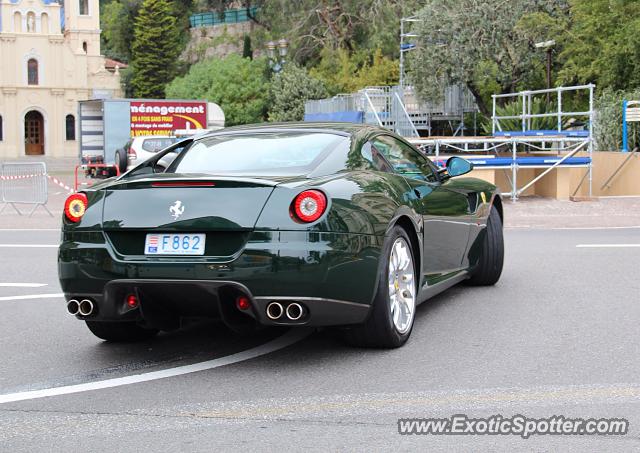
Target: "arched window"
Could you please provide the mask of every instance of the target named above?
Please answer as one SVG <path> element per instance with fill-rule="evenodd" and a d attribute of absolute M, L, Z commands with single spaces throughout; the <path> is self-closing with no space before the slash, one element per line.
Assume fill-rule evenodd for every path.
<path fill-rule="evenodd" d="M 88 15 L 89 13 L 89 4 L 88 0 L 79 0 L 79 14 L 82 15 Z"/>
<path fill-rule="evenodd" d="M 49 34 L 49 19 L 47 13 L 42 13 L 41 16 L 41 32 L 44 34 Z"/>
<path fill-rule="evenodd" d="M 14 15 L 14 32 L 19 33 L 23 32 L 22 31 L 22 16 L 20 12 L 15 12 Z"/>
<path fill-rule="evenodd" d="M 30 58 L 32 59 L 29 59 L 27 64 L 28 76 L 28 84 L 31 85 L 38 85 L 38 79 L 39 81 L 38 72 L 38 62 L 36 59 Z"/>
<path fill-rule="evenodd" d="M 88 52 L 88 45 L 86 41 L 83 41 L 82 46 L 83 50 L 85 54 Z"/>
<path fill-rule="evenodd" d="M 75 119 L 74 115 L 68 114 L 66 117 L 65 121 L 66 127 L 66 140 L 70 141 L 76 139 L 75 134 Z"/>

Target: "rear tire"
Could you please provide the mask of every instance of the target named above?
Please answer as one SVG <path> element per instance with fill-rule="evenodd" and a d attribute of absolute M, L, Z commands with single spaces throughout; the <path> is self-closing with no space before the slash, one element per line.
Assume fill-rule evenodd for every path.
<path fill-rule="evenodd" d="M 111 322 L 85 321 L 88 328 L 97 337 L 110 342 L 129 342 L 138 341 L 150 338 L 154 336 L 159 332 L 155 329 L 146 329 L 138 325 L 134 322 Z"/>
<path fill-rule="evenodd" d="M 118 168 L 120 173 L 121 174 L 127 171 L 128 162 L 126 153 L 123 153 L 122 150 L 118 150 L 115 155 L 115 164 Z"/>
<path fill-rule="evenodd" d="M 471 277 L 468 281 L 469 284 L 477 286 L 488 286 L 493 285 L 499 281 L 502 272 L 504 257 L 503 226 L 498 211 L 493 205 L 487 221 L 486 233 L 480 249 L 480 257 Z"/>
<path fill-rule="evenodd" d="M 353 345 L 361 347 L 388 348 L 397 348 L 405 344 L 411 333 L 415 317 L 416 303 L 416 286 L 417 276 L 411 241 L 406 231 L 401 226 L 395 226 L 390 232 L 385 241 L 381 258 L 385 263 L 379 267 L 378 286 L 371 311 L 365 323 L 344 332 L 346 341 Z"/>

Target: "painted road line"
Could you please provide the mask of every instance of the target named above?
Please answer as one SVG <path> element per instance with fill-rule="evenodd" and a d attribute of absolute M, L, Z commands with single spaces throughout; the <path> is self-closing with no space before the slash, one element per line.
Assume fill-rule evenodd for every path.
<path fill-rule="evenodd" d="M 635 248 L 640 247 L 640 244 L 636 243 L 632 243 L 628 244 L 580 244 L 576 245 L 576 248 Z"/>
<path fill-rule="evenodd" d="M 59 298 L 64 297 L 64 293 L 59 293 L 55 294 L 39 294 L 33 295 L 11 296 L 6 296 L 0 297 L 0 301 L 26 300 L 31 299 Z"/>
<path fill-rule="evenodd" d="M 35 288 L 40 287 L 47 286 L 47 284 L 43 283 L 0 283 L 0 287 L 4 287 L 31 288 Z"/>
<path fill-rule="evenodd" d="M 274 352 L 287 347 L 303 339 L 312 333 L 314 329 L 294 328 L 283 335 L 257 347 L 219 358 L 189 365 L 176 367 L 163 370 L 129 376 L 73 385 L 50 388 L 46 389 L 13 393 L 0 395 L 0 404 L 57 396 L 110 388 L 146 382 L 203 371 L 241 362 Z"/>
<path fill-rule="evenodd" d="M 58 248 L 59 246 L 60 245 L 54 244 L 0 244 L 0 248 Z"/>
<path fill-rule="evenodd" d="M 640 226 L 614 226 L 592 227 L 549 227 L 541 226 L 522 225 L 518 226 L 504 226 L 504 230 L 565 230 L 569 231 L 576 230 L 619 230 L 636 229 L 640 229 Z"/>
<path fill-rule="evenodd" d="M 15 228 L 0 228 L 0 232 L 13 232 L 34 231 L 58 231 L 58 232 L 62 229 L 58 228 L 34 228 L 30 229 L 20 228 L 21 229 Z"/>

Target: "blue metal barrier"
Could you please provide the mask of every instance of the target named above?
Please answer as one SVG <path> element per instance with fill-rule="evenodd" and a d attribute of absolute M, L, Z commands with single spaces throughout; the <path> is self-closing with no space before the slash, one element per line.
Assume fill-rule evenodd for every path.
<path fill-rule="evenodd" d="M 341 111 L 343 112 L 321 113 L 305 113 L 304 118 L 304 122 L 342 122 L 363 123 L 364 112 L 360 111 Z"/>
<path fill-rule="evenodd" d="M 475 168 L 490 167 L 509 167 L 514 163 L 514 159 L 509 157 L 481 158 L 472 157 L 466 159 L 472 162 Z M 519 166 L 523 167 L 532 166 L 543 166 L 547 167 L 560 161 L 563 157 L 520 157 L 515 159 L 515 163 Z M 587 157 L 570 157 L 572 158 L 567 158 L 562 162 L 561 166 L 583 166 L 591 164 L 591 158 Z M 446 165 L 446 160 L 442 159 L 435 160 L 438 166 L 443 167 Z"/>
<path fill-rule="evenodd" d="M 527 130 L 523 131 L 496 131 L 493 136 L 500 137 L 527 137 L 550 136 L 582 137 L 589 137 L 589 131 L 584 130 L 572 131 L 544 130 Z"/>

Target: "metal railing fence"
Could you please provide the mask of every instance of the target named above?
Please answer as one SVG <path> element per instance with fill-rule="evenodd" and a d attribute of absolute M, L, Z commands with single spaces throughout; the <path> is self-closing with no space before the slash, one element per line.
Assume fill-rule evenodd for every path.
<path fill-rule="evenodd" d="M 190 16 L 190 24 L 191 28 L 208 27 L 224 24 L 230 24 L 246 22 L 256 15 L 258 11 L 258 7 L 250 7 L 252 8 L 232 9 L 226 10 L 222 13 L 216 12 L 208 12 L 196 14 Z"/>
<path fill-rule="evenodd" d="M 21 204 L 34 205 L 28 215 L 31 216 L 40 205 L 52 216 L 46 205 L 48 198 L 48 180 L 45 162 L 21 163 L 17 162 L 15 163 L 0 163 L 0 201 L 3 205 L 0 209 L 1 214 L 7 206 L 11 206 L 19 215 L 23 215 L 16 205 Z"/>

